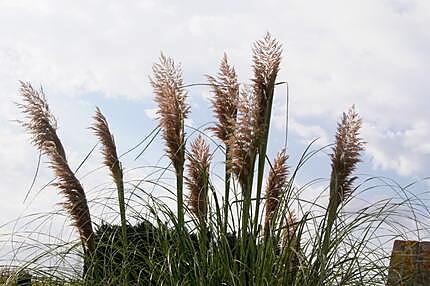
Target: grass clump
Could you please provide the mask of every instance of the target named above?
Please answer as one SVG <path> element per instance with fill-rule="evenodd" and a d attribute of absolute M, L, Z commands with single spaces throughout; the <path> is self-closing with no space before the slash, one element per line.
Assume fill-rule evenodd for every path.
<path fill-rule="evenodd" d="M 346 112 L 339 123 L 331 153 L 331 174 L 328 185 L 315 200 L 306 199 L 303 188 L 298 187 L 295 180 L 304 165 L 324 148 L 313 150 L 310 143 L 295 167 L 289 165 L 289 153 L 282 147 L 272 163 L 266 159 L 275 90 L 282 57 L 282 46 L 268 33 L 253 45 L 253 80 L 248 86 L 239 84 L 235 70 L 224 54 L 217 76 L 206 76 L 213 95 L 212 106 L 217 121 L 209 128 L 220 142 L 211 141 L 224 158 L 223 191 L 216 185 L 211 168 L 212 159 L 217 155 L 205 138 L 205 130 L 197 130 L 200 135 L 188 145 L 185 122 L 190 114 L 186 87 L 183 82 L 181 67 L 164 54 L 154 66 L 151 81 L 158 106 L 159 127 L 165 144 L 165 151 L 171 165 L 160 169 L 164 172 L 172 166 L 176 181 L 175 187 L 165 185 L 159 180 L 141 180 L 171 195 L 176 203 L 176 211 L 172 211 L 167 202 L 138 183 L 126 180 L 113 137 L 104 114 L 97 108 L 92 129 L 101 143 L 104 162 L 115 184 L 120 223 L 93 223 L 84 189 L 68 164 L 63 146 L 56 133 L 56 121 L 49 108 L 43 91 L 36 91 L 30 84 L 22 83 L 21 93 L 24 101 L 20 106 L 26 117 L 23 124 L 32 136 L 33 144 L 47 157 L 57 179 L 55 185 L 65 197 L 65 208 L 80 236 L 82 267 L 78 283 L 88 285 L 364 285 L 384 285 L 387 271 L 387 245 L 397 236 L 403 234 L 393 218 L 400 214 L 402 205 L 412 206 L 411 200 L 382 199 L 352 211 L 348 211 L 349 204 L 359 195 L 376 187 L 356 183 L 357 177 L 354 173 L 365 146 L 360 136 L 361 119 L 353 107 Z M 133 207 L 130 202 L 137 204 L 140 210 L 131 218 Z M 268 177 L 264 186 L 264 176 L 267 171 Z"/>

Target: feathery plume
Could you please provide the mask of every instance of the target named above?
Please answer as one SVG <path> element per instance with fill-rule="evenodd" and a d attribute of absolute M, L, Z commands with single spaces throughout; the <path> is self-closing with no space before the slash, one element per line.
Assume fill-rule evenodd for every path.
<path fill-rule="evenodd" d="M 212 100 L 212 104 L 215 115 L 218 121 L 215 127 L 211 128 L 215 133 L 218 138 L 226 144 L 233 133 L 237 114 L 237 108 L 239 96 L 239 86 L 235 69 L 229 63 L 225 53 L 220 64 L 219 71 L 217 77 L 207 76 L 208 80 L 211 85 L 214 96 Z"/>
<path fill-rule="evenodd" d="M 268 126 L 269 120 L 271 108 L 275 82 L 278 73 L 281 60 L 282 46 L 278 43 L 276 39 L 272 37 L 270 33 L 267 33 L 263 39 L 255 42 L 253 46 L 253 70 L 254 68 L 253 88 L 257 98 L 258 112 L 257 120 L 259 126 L 263 126 L 261 134 L 258 135 L 263 137 Z"/>
<path fill-rule="evenodd" d="M 64 208 L 68 211 L 72 219 L 73 225 L 78 231 L 85 251 L 93 252 L 95 248 L 94 241 L 94 236 L 89 209 L 84 190 L 78 179 L 77 179 L 67 163 L 57 151 L 54 143 L 49 141 L 44 144 L 45 154 L 49 156 L 50 158 L 49 164 L 58 180 L 52 185 L 59 189 L 66 199 L 63 204 Z"/>
<path fill-rule="evenodd" d="M 25 120 L 21 122 L 22 126 L 28 131 L 32 138 L 33 145 L 40 151 L 49 158 L 49 164 L 57 178 L 57 182 L 52 185 L 56 186 L 65 197 L 64 207 L 68 212 L 72 220 L 72 224 L 78 230 L 84 251 L 94 251 L 94 236 L 89 208 L 84 190 L 67 163 L 65 152 L 61 142 L 56 133 L 57 126 L 55 118 L 50 111 L 49 106 L 46 100 L 43 90 L 37 91 L 28 83 L 21 82 L 21 87 L 20 92 L 24 102 L 23 104 L 18 104 L 18 106 L 25 115 Z"/>
<path fill-rule="evenodd" d="M 45 149 L 45 142 L 50 142 L 54 143 L 56 151 L 65 161 L 66 157 L 64 149 L 56 133 L 57 127 L 57 121 L 51 112 L 42 88 L 38 91 L 29 83 L 19 82 L 21 83 L 20 92 L 24 103 L 17 105 L 25 116 L 25 120 L 21 121 L 21 124 L 31 136 L 31 140 L 34 146 L 44 153 Z"/>
<path fill-rule="evenodd" d="M 296 232 L 298 224 L 297 223 L 297 218 L 294 212 L 295 211 L 289 211 L 288 209 L 288 211 L 284 227 L 282 231 L 282 245 L 283 247 L 287 247 L 290 242 L 293 241 L 296 236 Z"/>
<path fill-rule="evenodd" d="M 189 203 L 191 210 L 201 222 L 204 222 L 207 214 L 207 199 L 208 185 L 210 161 L 209 148 L 203 137 L 199 135 L 196 140 L 191 143 L 191 153 L 187 155 L 188 163 L 187 162 L 188 172 L 188 177 L 185 178 L 186 184 L 190 190 Z"/>
<path fill-rule="evenodd" d="M 93 117 L 95 121 L 92 127 L 90 128 L 98 138 L 102 145 L 102 154 L 104 159 L 104 163 L 109 169 L 112 177 L 116 185 L 123 184 L 123 174 L 121 165 L 117 155 L 117 152 L 115 143 L 114 138 L 109 129 L 109 126 L 105 117 L 101 112 L 99 108 L 96 108 L 96 112 L 94 117 Z"/>
<path fill-rule="evenodd" d="M 284 149 L 277 154 L 272 167 L 269 173 L 266 188 L 266 206 L 265 225 L 268 229 L 273 222 L 273 218 L 278 208 L 281 199 L 281 195 L 287 183 L 288 169 L 286 162 L 288 157 Z"/>
<path fill-rule="evenodd" d="M 262 190 L 263 186 L 263 180 L 265 165 L 270 124 L 276 77 L 278 73 L 281 60 L 282 46 L 268 32 L 263 39 L 256 42 L 253 47 L 253 67 L 254 71 L 253 86 L 253 91 L 256 97 L 256 123 L 259 128 L 256 135 L 258 148 L 258 162 L 256 198 L 256 205 L 254 219 L 255 226 L 258 221 L 260 210 L 259 211 Z"/>
<path fill-rule="evenodd" d="M 217 77 L 207 76 L 208 80 L 212 87 L 212 92 L 214 96 L 212 100 L 212 107 L 218 121 L 214 127 L 210 128 L 220 140 L 224 142 L 226 148 L 225 157 L 225 182 L 224 205 L 224 230 L 227 231 L 230 186 L 231 174 L 229 141 L 233 135 L 236 123 L 239 95 L 239 85 L 234 67 L 229 64 L 226 53 L 223 58 L 220 64 L 219 71 Z"/>
<path fill-rule="evenodd" d="M 233 172 L 242 184 L 242 186 L 253 172 L 253 165 L 257 150 L 257 140 L 256 135 L 258 132 L 258 126 L 256 120 L 256 98 L 254 93 L 252 93 L 248 86 L 240 92 L 236 127 L 235 131 L 229 142 L 231 166 Z"/>
<path fill-rule="evenodd" d="M 326 217 L 326 225 L 324 231 L 324 237 L 322 245 L 322 258 L 326 257 L 330 249 L 330 242 L 332 229 L 336 219 L 339 206 L 343 202 L 352 194 L 353 188 L 353 183 L 357 177 L 352 176 L 357 164 L 361 161 L 360 156 L 365 144 L 359 136 L 361 124 L 361 120 L 353 105 L 347 113 L 343 113 L 342 120 L 338 123 L 337 132 L 335 137 L 336 143 L 332 150 L 331 159 L 331 165 L 330 194 Z M 321 259 L 318 259 L 316 266 L 321 267 Z"/>
<path fill-rule="evenodd" d="M 183 192 L 183 173 L 185 157 L 185 144 L 184 121 L 189 112 L 190 108 L 186 103 L 186 93 L 183 88 L 183 84 L 181 67 L 175 64 L 171 58 L 166 57 L 162 54 L 160 57 L 160 62 L 153 65 L 153 76 L 150 80 L 155 92 L 155 100 L 158 104 L 159 108 L 157 112 L 159 119 L 163 137 L 166 142 L 166 150 L 168 155 L 171 160 L 176 172 L 178 225 L 180 227 L 184 227 Z"/>
<path fill-rule="evenodd" d="M 279 66 L 281 61 L 282 47 L 278 42 L 270 33 L 266 33 L 265 37 L 261 40 L 256 41 L 253 46 L 253 56 L 254 79 L 254 83 L 264 89 L 265 88 L 275 83 L 276 77 L 279 70 Z"/>
<path fill-rule="evenodd" d="M 117 187 L 119 208 L 120 210 L 120 215 L 123 240 L 126 249 L 127 241 L 126 225 L 125 202 L 124 189 L 123 174 L 123 170 L 120 162 L 118 158 L 116 147 L 113 135 L 110 132 L 108 123 L 105 117 L 101 112 L 99 108 L 96 108 L 96 113 L 94 117 L 95 122 L 91 128 L 102 144 L 102 152 L 104 159 L 104 163 L 109 169 L 112 177 Z"/>
<path fill-rule="evenodd" d="M 182 71 L 180 65 L 175 65 L 174 61 L 170 58 L 163 55 L 160 56 L 160 62 L 153 65 L 153 76 L 150 80 L 155 92 L 155 100 L 158 104 L 159 108 L 157 112 L 165 141 L 167 146 L 167 152 L 175 167 L 176 168 L 178 164 L 183 164 L 183 159 L 180 151 L 183 147 L 184 141 L 184 121 L 189 112 L 190 108 L 186 103 L 186 93 L 183 87 Z"/>
<path fill-rule="evenodd" d="M 284 273 L 287 273 L 287 285 L 294 284 L 295 277 L 299 269 L 300 261 L 299 257 L 299 253 L 301 253 L 300 246 L 300 239 L 297 234 L 298 224 L 297 217 L 293 211 L 287 210 L 285 221 L 281 234 L 280 246 L 283 252 L 287 254 L 287 260 L 285 264 L 286 268 Z"/>
<path fill-rule="evenodd" d="M 344 113 L 340 123 L 339 121 L 336 136 L 336 143 L 334 147 L 331 156 L 332 175 L 331 176 L 331 196 L 336 196 L 334 199 L 339 203 L 347 199 L 351 194 L 353 189 L 352 185 L 356 178 L 351 176 L 355 169 L 357 164 L 361 161 L 360 154 L 364 149 L 364 144 L 365 144 L 359 136 L 359 132 L 361 127 L 361 120 L 353 105 L 349 110 L 347 114 Z"/>

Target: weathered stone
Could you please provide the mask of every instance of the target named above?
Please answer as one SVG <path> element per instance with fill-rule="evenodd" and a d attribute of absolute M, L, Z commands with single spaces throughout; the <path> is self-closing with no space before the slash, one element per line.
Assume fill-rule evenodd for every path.
<path fill-rule="evenodd" d="M 398 240 L 394 241 L 393 250 L 391 256 L 389 271 L 388 275 L 387 286 L 426 286 L 430 285 L 430 242 L 406 241 Z"/>

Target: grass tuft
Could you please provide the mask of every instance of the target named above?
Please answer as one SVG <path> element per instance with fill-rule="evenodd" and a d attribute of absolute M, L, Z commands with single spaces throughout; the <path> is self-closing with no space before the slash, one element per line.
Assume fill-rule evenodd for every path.
<path fill-rule="evenodd" d="M 91 129 L 100 141 L 104 164 L 109 170 L 115 184 L 115 189 L 102 184 L 86 192 L 69 166 L 63 146 L 56 133 L 57 123 L 50 110 L 43 90 L 35 90 L 30 84 L 22 83 L 21 92 L 23 103 L 19 104 L 25 118 L 22 123 L 36 148 L 47 157 L 56 177 L 54 185 L 65 196 L 65 203 L 59 211 L 22 217 L 11 223 L 13 231 L 3 243 L 10 246 L 4 255 L 15 269 L 1 275 L 2 282 L 15 283 L 18 272 L 29 274 L 36 285 L 305 285 L 313 286 L 334 285 L 385 285 L 392 241 L 401 238 L 421 238 L 429 227 L 427 223 L 430 213 L 425 200 L 426 193 L 418 194 L 411 190 L 415 184 L 402 186 L 386 178 L 360 176 L 355 172 L 366 146 L 360 136 L 361 119 L 353 106 L 340 120 L 333 145 L 315 148 L 315 141 L 310 143 L 294 165 L 284 148 L 271 164 L 267 158 L 272 107 L 276 87 L 284 82 L 276 82 L 282 59 L 282 45 L 270 34 L 255 42 L 252 53 L 254 75 L 251 84 L 239 85 L 235 70 L 224 55 L 216 77 L 207 76 L 209 88 L 213 95 L 212 106 L 217 121 L 207 129 L 186 127 L 184 120 L 190 116 L 190 107 L 187 102 L 187 89 L 200 84 L 184 85 L 181 67 L 170 58 L 162 55 L 154 66 L 150 80 L 154 90 L 159 126 L 153 130 L 139 144 L 122 154 L 140 158 L 160 132 L 165 146 L 165 154 L 170 164 L 164 167 L 163 162 L 131 169 L 123 169 L 106 117 L 97 109 Z M 319 159 L 330 146 L 331 174 L 329 179 L 314 179 L 303 185 L 298 184 L 303 169 Z M 51 228 L 55 220 L 65 216 L 79 232 L 80 243 Z M 225 173 L 217 175 L 215 163 L 220 156 Z M 190 192 L 184 205 L 184 182 Z M 85 196 L 89 193 L 96 196 L 88 203 Z M 89 159 L 94 147 L 86 156 L 80 166 Z M 210 138 L 206 130 L 212 131 L 217 139 Z M 26 228 L 37 225 L 31 232 Z M 95 214 L 91 220 L 90 209 Z"/>

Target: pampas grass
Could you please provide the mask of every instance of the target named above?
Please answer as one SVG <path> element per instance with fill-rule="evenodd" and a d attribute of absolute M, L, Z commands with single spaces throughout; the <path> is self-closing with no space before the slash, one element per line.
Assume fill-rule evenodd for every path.
<path fill-rule="evenodd" d="M 252 176 L 255 159 L 257 152 L 257 134 L 259 131 L 259 127 L 256 118 L 257 111 L 256 96 L 248 86 L 242 89 L 240 94 L 238 106 L 238 112 L 236 126 L 233 135 L 229 140 L 230 156 L 230 160 L 232 171 L 242 186 L 242 192 L 250 191 L 246 188 L 253 186 L 249 185 L 253 181 L 249 179 Z"/>
<path fill-rule="evenodd" d="M 67 163 L 64 159 L 56 150 L 55 144 L 46 141 L 45 146 L 46 149 L 45 154 L 49 156 L 50 160 L 49 164 L 57 179 L 53 186 L 57 187 L 65 197 L 64 207 L 69 213 L 72 219 L 74 225 L 78 231 L 85 251 L 92 252 L 94 251 L 94 237 L 90 213 L 84 190 L 80 183 Z"/>
<path fill-rule="evenodd" d="M 321 256 L 316 264 L 315 268 L 324 267 L 324 263 L 327 263 L 327 256 L 329 252 L 332 234 L 333 229 L 340 205 L 352 194 L 354 188 L 353 183 L 357 178 L 353 173 L 361 159 L 360 157 L 361 153 L 364 149 L 364 143 L 359 134 L 361 126 L 361 120 L 353 105 L 347 113 L 343 113 L 342 119 L 338 124 L 335 140 L 335 145 L 330 156 L 331 160 L 331 167 L 330 192 L 329 203 L 327 209 L 323 239 L 321 250 Z"/>
<path fill-rule="evenodd" d="M 210 128 L 219 139 L 227 145 L 234 131 L 235 127 L 237 113 L 239 94 L 239 85 L 236 73 L 234 67 L 229 62 L 226 54 L 224 54 L 219 67 L 219 71 L 216 77 L 211 76 L 207 76 L 209 82 L 211 86 L 211 90 L 213 94 L 212 102 L 212 106 L 216 119 L 218 120 L 214 127 Z"/>
<path fill-rule="evenodd" d="M 114 181 L 116 185 L 118 194 L 118 200 L 120 212 L 121 225 L 124 244 L 127 249 L 127 238 L 126 229 L 127 225 L 125 205 L 124 190 L 123 172 L 121 164 L 118 157 L 115 143 L 114 138 L 109 129 L 108 123 L 105 117 L 101 112 L 98 107 L 94 116 L 94 123 L 91 128 L 96 136 L 97 136 L 102 145 L 102 152 L 104 159 L 104 163 L 106 167 L 110 170 L 110 174 Z M 124 257 L 126 255 L 124 252 Z"/>
<path fill-rule="evenodd" d="M 288 168 L 286 162 L 288 158 L 285 150 L 281 150 L 277 155 L 274 161 L 270 170 L 266 186 L 266 205 L 265 226 L 266 233 L 270 230 L 270 226 L 273 225 L 273 217 L 276 213 L 282 197 L 282 193 L 286 188 L 287 181 L 288 177 Z M 287 217 L 291 218 L 291 214 Z M 291 219 L 290 222 L 291 225 Z"/>
<path fill-rule="evenodd" d="M 159 59 L 159 63 L 154 64 L 153 69 L 153 75 L 150 80 L 154 89 L 155 99 L 159 108 L 157 112 L 162 130 L 162 136 L 166 143 L 166 152 L 171 160 L 175 168 L 180 168 L 184 161 L 182 152 L 180 151 L 184 149 L 185 136 L 184 129 L 184 121 L 188 116 L 190 109 L 186 102 L 186 92 L 183 87 L 182 71 L 180 65 L 176 65 L 172 58 L 167 57 L 162 54 Z"/>
<path fill-rule="evenodd" d="M 234 67 L 229 64 L 226 53 L 221 61 L 217 77 L 207 76 L 209 82 L 213 93 L 212 108 L 218 121 L 214 127 L 210 128 L 215 134 L 225 145 L 225 177 L 224 181 L 225 185 L 224 196 L 224 231 L 227 232 L 228 218 L 228 211 L 230 195 L 230 181 L 231 176 L 230 157 L 229 158 L 230 152 L 229 144 L 235 129 L 239 96 L 239 85 Z"/>
<path fill-rule="evenodd" d="M 253 83 L 253 91 L 256 95 L 258 107 L 258 115 L 257 117 L 258 125 L 262 127 L 259 135 L 261 140 L 260 144 L 263 144 L 265 139 L 264 136 L 270 126 L 270 115 L 274 92 L 274 88 L 276 80 L 280 67 L 282 51 L 282 47 L 275 38 L 272 37 L 270 33 L 267 33 L 264 38 L 255 42 L 253 46 L 253 62 L 254 78 L 252 79 Z"/>
<path fill-rule="evenodd" d="M 251 83 L 239 86 L 235 70 L 224 54 L 216 76 L 206 76 L 213 98 L 211 102 L 216 121 L 209 129 L 215 136 L 209 141 L 201 135 L 188 143 L 187 135 L 196 132 L 203 134 L 207 129 L 187 132 L 184 121 L 190 114 L 186 88 L 199 84 L 184 85 L 181 67 L 170 58 L 162 55 L 154 66 L 150 79 L 158 107 L 157 114 L 165 151 L 169 162 L 168 166 L 145 166 L 143 177 L 125 182 L 114 139 L 105 116 L 97 108 L 91 129 L 100 141 L 104 165 L 108 168 L 117 188 L 121 225 L 106 222 L 102 216 L 102 225 L 96 225 L 93 233 L 90 214 L 82 186 L 69 167 L 63 147 L 56 133 L 56 120 L 50 111 L 43 92 L 23 83 L 21 90 L 23 103 L 19 105 L 26 117 L 22 124 L 30 133 L 33 144 L 46 156 L 57 178 L 56 186 L 65 197 L 65 208 L 79 233 L 84 248 L 83 255 L 87 271 L 79 283 L 86 285 L 305 285 L 315 286 L 332 285 L 384 285 L 387 266 L 387 244 L 400 235 L 409 235 L 413 231 L 395 219 L 405 219 L 405 214 L 423 215 L 414 211 L 426 204 L 414 195 L 413 199 L 401 197 L 409 190 L 386 183 L 385 188 L 397 191 L 398 197 L 380 200 L 351 211 L 346 205 L 363 193 L 372 192 L 382 187 L 379 182 L 369 186 L 374 178 L 358 180 L 355 172 L 364 150 L 364 142 L 360 137 L 361 119 L 353 107 L 345 113 L 338 124 L 334 145 L 329 156 L 331 173 L 328 186 L 322 185 L 321 180 L 313 180 L 303 185 L 296 183 L 302 168 L 327 148 L 316 148 L 311 142 L 295 165 L 284 150 L 279 152 L 272 163 L 266 161 L 272 108 L 277 78 L 281 63 L 282 47 L 275 38 L 268 34 L 254 44 L 252 61 L 253 75 Z M 217 154 L 222 156 L 221 166 L 225 168 L 225 184 L 217 184 L 214 178 L 221 178 L 212 169 L 212 161 L 217 171 Z M 162 175 L 172 164 L 176 177 L 176 184 L 173 188 Z M 176 212 L 165 202 L 166 193 L 168 199 L 176 200 Z M 183 202 L 183 182 L 188 190 L 186 199 L 189 209 Z M 320 188 L 320 194 L 307 194 L 310 187 L 316 191 Z M 419 231 L 422 222 L 413 217 Z M 267 178 L 263 197 L 263 178 L 266 174 Z M 117 211 L 107 200 L 105 207 Z M 133 220 L 127 222 L 125 210 Z M 127 191 L 128 201 L 123 200 Z"/>
<path fill-rule="evenodd" d="M 186 92 L 183 87 L 182 71 L 180 65 L 176 65 L 172 59 L 161 54 L 159 63 L 153 65 L 153 75 L 150 80 L 154 89 L 155 99 L 158 104 L 159 108 L 157 112 L 159 116 L 160 125 L 162 130 L 162 135 L 166 143 L 166 152 L 171 160 L 176 172 L 177 182 L 177 201 L 178 223 L 180 227 L 184 227 L 183 194 L 183 174 L 185 158 L 185 142 L 184 121 L 187 117 L 190 109 L 186 102 Z"/>
<path fill-rule="evenodd" d="M 357 177 L 352 175 L 361 159 L 360 155 L 364 149 L 364 143 L 359 134 L 361 126 L 361 120 L 353 105 L 346 114 L 344 113 L 341 121 L 338 125 L 335 141 L 336 142 L 331 155 L 331 165 L 332 169 L 331 173 L 330 190 L 330 200 L 334 201 L 338 204 L 344 201 L 351 196 L 353 189 L 353 184 Z"/>
<path fill-rule="evenodd" d="M 258 162 L 256 200 L 257 201 L 253 225 L 257 223 L 259 214 L 259 208 L 261 196 L 266 157 L 269 134 L 272 107 L 276 80 L 280 67 L 282 52 L 282 47 L 274 37 L 268 32 L 264 38 L 255 42 L 253 48 L 253 66 L 254 72 L 253 85 L 253 89 L 256 99 L 257 108 L 256 123 L 259 128 L 256 132 L 259 157 Z M 256 228 L 255 232 L 259 231 Z"/>
<path fill-rule="evenodd" d="M 84 190 L 80 183 L 67 163 L 65 152 L 62 144 L 56 133 L 57 125 L 55 118 L 50 111 L 49 107 L 42 89 L 38 91 L 28 83 L 21 82 L 21 88 L 20 92 L 24 103 L 18 105 L 21 110 L 25 115 L 25 120 L 21 123 L 31 136 L 33 144 L 40 152 L 49 158 L 49 165 L 56 176 L 57 180 L 53 185 L 58 188 L 65 198 L 64 207 L 68 212 L 76 229 L 78 230 L 84 251 L 92 253 L 94 250 L 94 235 L 92 227 L 91 217 Z"/>
<path fill-rule="evenodd" d="M 202 226 L 205 224 L 208 206 L 208 187 L 209 177 L 210 157 L 208 144 L 204 141 L 203 137 L 199 135 L 191 144 L 191 152 L 187 155 L 188 163 L 187 165 L 188 169 L 188 175 L 186 178 L 186 184 L 190 192 L 189 199 L 189 206 L 194 214 L 199 220 Z"/>
<path fill-rule="evenodd" d="M 245 87 L 241 92 L 239 102 L 236 129 L 229 143 L 231 168 L 233 173 L 236 177 L 240 184 L 242 193 L 242 227 L 241 231 L 243 240 L 248 237 L 248 231 L 250 227 L 249 222 L 251 203 L 251 195 L 253 182 L 254 168 L 258 145 L 257 144 L 259 128 L 256 119 L 257 111 L 256 96 L 249 87 Z M 242 250 L 242 255 L 246 255 L 245 254 Z"/>
<path fill-rule="evenodd" d="M 291 242 L 295 240 L 297 236 L 296 233 L 298 229 L 298 224 L 299 222 L 296 215 L 293 211 L 288 210 L 287 213 L 285 224 L 283 227 L 282 234 L 282 247 L 288 247 L 291 243 Z"/>
<path fill-rule="evenodd" d="M 335 141 L 336 142 L 331 155 L 331 165 L 330 194 L 328 212 L 326 237 L 328 237 L 332 227 L 335 218 L 335 214 L 340 204 L 350 197 L 354 189 L 353 184 L 357 178 L 353 173 L 361 159 L 360 157 L 361 153 L 364 149 L 364 143 L 359 134 L 361 126 L 361 120 L 353 105 L 348 112 L 343 114 L 342 120 L 338 124 L 338 126 Z"/>
<path fill-rule="evenodd" d="M 217 77 L 207 76 L 209 82 L 211 86 L 211 90 L 213 94 L 212 104 L 212 108 L 218 121 L 214 127 L 210 128 L 215 134 L 225 145 L 225 176 L 224 205 L 224 231 L 227 232 L 230 185 L 231 177 L 230 156 L 229 158 L 230 152 L 229 143 L 234 133 L 238 109 L 239 93 L 239 84 L 235 70 L 228 61 L 226 53 L 224 55 L 219 67 L 219 71 Z"/>
<path fill-rule="evenodd" d="M 36 148 L 42 152 L 46 152 L 46 142 L 53 142 L 56 152 L 66 161 L 66 154 L 59 138 L 58 137 L 56 132 L 57 128 L 57 121 L 51 112 L 44 93 L 43 89 L 37 90 L 32 87 L 30 83 L 21 82 L 20 92 L 23 103 L 21 104 L 17 104 L 21 111 L 25 116 L 25 120 L 20 122 L 31 136 L 32 143 Z"/>

